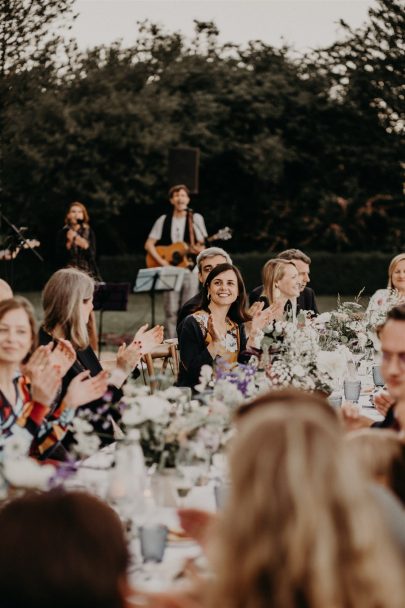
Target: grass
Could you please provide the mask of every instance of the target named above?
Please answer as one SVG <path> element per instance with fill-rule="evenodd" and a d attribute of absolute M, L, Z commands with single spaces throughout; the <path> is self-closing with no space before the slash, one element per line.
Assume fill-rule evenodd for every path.
<path fill-rule="evenodd" d="M 130 294 L 129 298 L 127 311 L 107 311 L 103 313 L 103 334 L 113 334 L 123 336 L 133 335 L 141 325 L 147 323 L 151 324 L 151 309 L 149 296 L 142 294 Z M 40 323 L 43 318 L 43 313 L 41 303 L 41 292 L 26 292 L 20 294 L 29 299 L 35 308 L 37 319 Z M 317 300 L 320 312 L 328 311 L 336 307 L 337 297 L 331 296 L 318 296 Z M 164 318 L 162 296 L 156 296 L 156 323 L 163 324 Z M 353 300 L 354 296 L 342 297 L 342 300 Z M 97 324 L 101 318 L 99 311 L 96 311 Z M 363 298 L 360 303 L 367 304 L 367 298 Z"/>

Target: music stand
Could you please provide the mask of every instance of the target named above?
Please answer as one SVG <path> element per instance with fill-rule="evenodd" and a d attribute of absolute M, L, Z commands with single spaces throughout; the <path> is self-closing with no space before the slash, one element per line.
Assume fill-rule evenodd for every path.
<path fill-rule="evenodd" d="M 155 292 L 177 291 L 181 290 L 186 269 L 170 266 L 165 266 L 161 267 L 139 269 L 133 290 L 134 293 L 149 293 L 151 301 L 151 307 L 152 317 L 151 326 L 155 326 Z"/>
<path fill-rule="evenodd" d="M 98 351 L 100 356 L 101 348 L 101 343 L 103 320 L 103 313 L 106 311 L 127 311 L 130 283 L 107 283 L 101 282 L 96 284 L 93 299 L 93 307 L 100 312 L 98 334 Z"/>

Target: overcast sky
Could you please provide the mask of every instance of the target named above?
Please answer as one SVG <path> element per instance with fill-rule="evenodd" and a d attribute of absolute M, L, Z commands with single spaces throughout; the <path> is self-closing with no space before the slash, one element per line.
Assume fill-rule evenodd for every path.
<path fill-rule="evenodd" d="M 79 15 L 73 27 L 73 34 L 82 49 L 101 44 L 108 44 L 120 37 L 126 46 L 132 44 L 138 35 L 136 22 L 146 19 L 162 24 L 170 31 L 180 31 L 190 37 L 193 32 L 193 19 L 205 20 L 214 20 L 221 33 L 220 42 L 244 43 L 249 40 L 258 39 L 275 46 L 279 46 L 283 40 L 291 44 L 299 51 L 331 44 L 339 37 L 338 20 L 342 18 L 353 27 L 360 26 L 367 18 L 368 8 L 375 4 L 375 0 L 200 0 L 76 0 L 75 9 Z"/>

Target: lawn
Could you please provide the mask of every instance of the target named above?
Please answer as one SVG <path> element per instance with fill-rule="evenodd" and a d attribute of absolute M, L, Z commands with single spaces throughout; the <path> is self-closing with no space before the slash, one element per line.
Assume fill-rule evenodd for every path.
<path fill-rule="evenodd" d="M 127 311 L 123 312 L 107 311 L 103 313 L 103 334 L 114 334 L 122 336 L 126 336 L 133 335 L 140 325 L 147 323 L 151 324 L 151 309 L 149 296 L 142 294 L 130 294 Z M 26 292 L 19 294 L 28 298 L 35 308 L 38 321 L 41 322 L 43 315 L 41 303 L 41 292 Z M 336 307 L 336 297 L 330 296 L 321 296 L 316 299 L 321 313 Z M 164 317 L 162 302 L 162 296 L 158 295 L 156 299 L 156 323 L 163 323 Z M 353 296 L 342 297 L 343 300 L 352 300 Z M 99 323 L 100 313 L 96 311 L 97 322 Z M 366 304 L 367 300 L 365 297 L 362 303 Z"/>

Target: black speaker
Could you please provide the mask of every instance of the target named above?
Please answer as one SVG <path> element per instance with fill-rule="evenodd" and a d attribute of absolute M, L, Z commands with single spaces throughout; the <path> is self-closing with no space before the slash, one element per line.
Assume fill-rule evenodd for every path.
<path fill-rule="evenodd" d="M 93 301 L 94 310 L 109 311 L 126 311 L 127 309 L 130 284 L 128 283 L 107 283 L 99 282 L 101 283 L 96 283 L 94 292 Z"/>
<path fill-rule="evenodd" d="M 169 187 L 171 187 L 179 184 L 183 184 L 187 186 L 192 194 L 196 194 L 199 190 L 199 159 L 200 153 L 199 148 L 173 148 L 169 150 L 169 161 L 168 165 L 169 181 Z"/>

